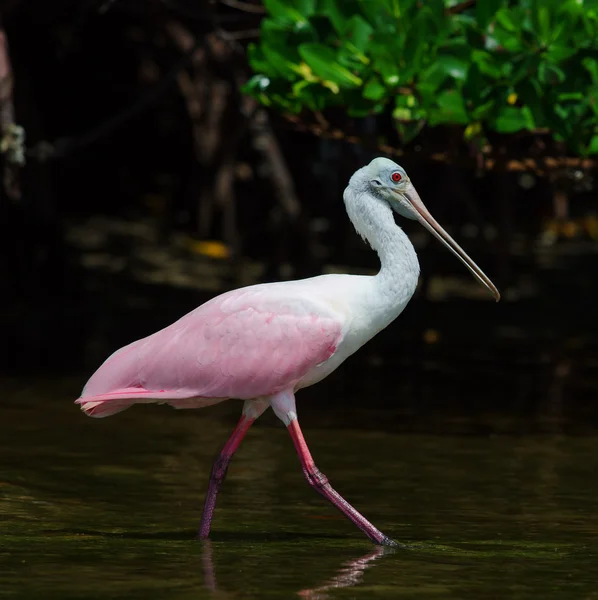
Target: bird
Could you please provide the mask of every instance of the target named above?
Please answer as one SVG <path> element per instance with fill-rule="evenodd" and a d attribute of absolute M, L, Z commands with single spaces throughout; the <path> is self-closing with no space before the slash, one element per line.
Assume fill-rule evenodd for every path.
<path fill-rule="evenodd" d="M 198 536 L 201 540 L 209 537 L 217 497 L 232 457 L 253 423 L 270 407 L 287 428 L 307 482 L 359 528 L 373 543 L 383 546 L 397 546 L 397 542 L 379 530 L 340 495 L 315 464 L 299 424 L 295 397 L 297 392 L 324 379 L 374 336 L 393 322 L 404 309 L 416 290 L 420 269 L 415 249 L 405 232 L 395 221 L 395 214 L 419 222 L 458 258 L 498 302 L 500 295 L 494 284 L 432 216 L 421 199 L 404 168 L 387 158 L 377 157 L 352 175 L 343 195 L 346 212 L 357 232 L 378 254 L 381 269 L 374 275 L 327 274 L 299 280 L 257 284 L 228 291 L 209 300 L 164 329 L 126 345 L 109 356 L 88 381 L 76 403 L 90 417 L 107 417 L 137 404 L 164 403 L 179 409 L 202 408 L 230 399 L 244 400 L 240 419 L 212 465 Z"/>

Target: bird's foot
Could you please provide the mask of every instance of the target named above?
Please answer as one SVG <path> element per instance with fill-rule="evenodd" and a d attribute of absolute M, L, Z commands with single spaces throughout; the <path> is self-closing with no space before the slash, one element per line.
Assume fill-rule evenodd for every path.
<path fill-rule="evenodd" d="M 379 545 L 388 547 L 397 548 L 408 549 L 406 548 L 410 547 L 405 544 L 399 543 L 390 538 L 386 536 L 382 536 L 384 537 L 379 541 L 375 543 L 379 544 Z"/>

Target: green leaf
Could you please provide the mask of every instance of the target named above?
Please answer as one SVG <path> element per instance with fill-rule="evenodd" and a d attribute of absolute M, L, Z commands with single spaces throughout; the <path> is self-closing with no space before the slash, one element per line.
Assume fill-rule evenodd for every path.
<path fill-rule="evenodd" d="M 488 36 L 486 46 L 489 49 L 497 49 L 501 48 L 510 52 L 518 52 L 522 50 L 521 29 L 521 23 L 516 20 L 515 11 L 509 8 L 503 8 L 496 12 L 493 34 Z"/>
<path fill-rule="evenodd" d="M 410 121 L 412 117 L 412 109 L 405 107 L 396 107 L 393 111 L 392 115 L 394 119 L 401 121 Z"/>
<path fill-rule="evenodd" d="M 568 92 L 564 93 L 558 93 L 557 97 L 559 101 L 581 101 L 584 99 L 584 95 L 580 92 Z"/>
<path fill-rule="evenodd" d="M 295 26 L 290 23 L 282 23 L 272 19 L 266 19 L 262 22 L 261 33 L 261 48 L 269 47 L 281 54 L 288 57 L 292 60 L 299 59 L 296 49 L 297 44 L 289 44 L 289 38 L 294 36 L 292 30 Z M 309 40 L 301 40 L 306 43 Z"/>
<path fill-rule="evenodd" d="M 471 117 L 476 120 L 487 119 L 495 107 L 496 103 L 492 97 L 484 103 L 476 105 L 471 111 Z"/>
<path fill-rule="evenodd" d="M 359 3 L 354 0 L 319 0 L 318 14 L 327 15 L 339 36 L 344 34 L 347 21 L 354 15 L 360 14 Z"/>
<path fill-rule="evenodd" d="M 308 86 L 313 85 L 313 83 L 309 81 L 304 79 L 297 82 L 292 85 L 292 92 L 294 96 L 300 97 L 302 93 L 303 90 Z"/>
<path fill-rule="evenodd" d="M 426 93 L 435 93 L 447 79 L 447 73 L 441 68 L 439 64 L 435 61 L 432 65 L 422 72 L 419 79 L 420 83 L 419 85 L 426 90 Z"/>
<path fill-rule="evenodd" d="M 262 45 L 262 51 L 269 64 L 283 77 L 290 80 L 296 80 L 296 73 L 299 68 L 298 64 L 287 58 L 277 50 L 267 45 Z"/>
<path fill-rule="evenodd" d="M 532 0 L 531 13 L 532 21 L 535 28 L 538 38 L 543 44 L 547 44 L 550 40 L 551 26 L 551 12 L 550 8 L 547 4 L 546 0 Z"/>
<path fill-rule="evenodd" d="M 357 49 L 362 52 L 365 52 L 370 42 L 370 37 L 374 31 L 373 27 L 359 15 L 354 15 L 348 20 L 344 33 L 344 39 L 352 44 Z"/>
<path fill-rule="evenodd" d="M 558 62 L 566 60 L 575 55 L 578 51 L 578 49 L 574 47 L 564 46 L 552 44 L 549 48 L 546 54 L 547 58 L 554 62 Z"/>
<path fill-rule="evenodd" d="M 532 118 L 536 126 L 542 127 L 546 125 L 547 120 L 546 113 L 544 106 L 544 101 L 546 94 L 544 89 L 538 80 L 534 78 L 528 78 L 520 82 L 517 87 L 517 92 L 521 99 L 531 112 Z"/>
<path fill-rule="evenodd" d="M 459 80 L 466 80 L 469 65 L 466 61 L 450 55 L 441 55 L 437 57 L 436 62 L 441 70 L 443 72 L 453 78 Z"/>
<path fill-rule="evenodd" d="M 422 110 L 416 97 L 412 94 L 402 94 L 395 96 L 395 108 L 392 114 L 393 118 L 404 121 L 408 121 L 421 118 L 422 116 Z"/>
<path fill-rule="evenodd" d="M 320 83 L 309 82 L 304 80 L 293 85 L 293 92 L 296 97 L 312 111 L 322 111 L 330 101 L 334 93 L 327 89 L 323 89 Z"/>
<path fill-rule="evenodd" d="M 372 62 L 371 66 L 373 71 L 381 76 L 385 84 L 389 86 L 395 86 L 399 84 L 399 68 L 393 56 L 389 53 L 384 45 L 379 43 L 373 43 L 371 48 Z"/>
<path fill-rule="evenodd" d="M 403 62 L 411 67 L 416 71 L 420 69 L 427 64 L 426 59 L 432 52 L 432 48 L 436 46 L 437 42 L 436 37 L 437 33 L 432 11 L 425 4 L 416 14 L 407 31 L 405 42 L 403 46 Z"/>
<path fill-rule="evenodd" d="M 339 49 L 338 60 L 343 65 L 361 72 L 365 66 L 371 62 L 366 53 L 368 49 L 373 28 L 364 20 L 360 16 L 355 15 L 348 21 L 346 31 L 343 37 L 341 48 Z"/>
<path fill-rule="evenodd" d="M 514 16 L 515 18 L 514 12 L 508 8 L 503 8 L 495 13 L 496 19 L 498 23 L 503 28 L 507 31 L 514 33 L 518 32 L 518 28 Z"/>
<path fill-rule="evenodd" d="M 445 8 L 445 0 L 429 0 L 425 3 L 425 7 L 430 10 L 430 18 L 435 22 L 438 27 L 442 27 L 442 22 L 446 20 Z M 416 5 L 419 10 L 421 10 L 422 4 L 420 0 Z M 402 4 L 402 0 L 399 0 L 398 4 Z"/>
<path fill-rule="evenodd" d="M 586 151 L 586 154 L 598 154 L 598 133 L 591 138 Z"/>
<path fill-rule="evenodd" d="M 474 63 L 469 70 L 466 82 L 463 89 L 465 95 L 467 99 L 476 105 L 483 101 L 492 92 L 492 86 L 484 76 L 476 63 Z"/>
<path fill-rule="evenodd" d="M 469 120 L 462 95 L 456 90 L 448 90 L 439 94 L 437 98 L 437 104 L 439 108 L 431 111 L 430 119 L 431 125 L 436 125 L 444 123 L 453 124 L 467 124 Z"/>
<path fill-rule="evenodd" d="M 309 17 L 314 13 L 315 7 L 315 0 L 263 0 L 264 6 L 267 12 L 275 19 L 288 20 L 295 23 L 301 23 L 306 22 Z"/>
<path fill-rule="evenodd" d="M 517 62 L 512 62 L 509 69 L 509 80 L 512 84 L 524 79 L 535 76 L 541 64 L 541 59 L 536 53 L 526 57 L 522 60 Z"/>
<path fill-rule="evenodd" d="M 588 57 L 584 57 L 581 62 L 585 69 L 591 74 L 593 82 L 598 83 L 598 60 Z"/>
<path fill-rule="evenodd" d="M 480 138 L 483 134 L 483 129 L 481 123 L 477 121 L 473 121 L 466 127 L 463 136 L 465 140 L 470 141 L 475 140 L 473 139 Z"/>
<path fill-rule="evenodd" d="M 383 28 L 387 30 L 392 28 L 396 29 L 396 24 L 400 14 L 396 14 L 397 10 L 403 2 L 399 2 L 396 0 L 380 0 L 375 2 L 371 0 L 357 0 L 358 8 L 355 13 L 361 13 L 369 23 L 370 22 L 378 32 Z M 345 5 L 345 0 L 337 0 L 341 4 Z M 413 0 L 408 0 L 408 2 L 413 2 Z"/>
<path fill-rule="evenodd" d="M 540 82 L 545 84 L 552 85 L 565 81 L 566 76 L 563 70 L 559 67 L 555 65 L 545 62 L 541 62 L 538 68 L 538 78 Z"/>
<path fill-rule="evenodd" d="M 296 113 L 300 112 L 302 107 L 302 103 L 293 99 L 289 99 L 289 98 L 281 94 L 273 94 L 267 97 L 270 104 L 273 104 L 284 110 L 289 112 Z M 269 105 L 268 102 L 264 104 Z"/>
<path fill-rule="evenodd" d="M 513 133 L 525 129 L 533 129 L 533 121 L 529 109 L 508 106 L 504 106 L 501 110 L 494 122 L 494 128 L 501 133 Z"/>
<path fill-rule="evenodd" d="M 340 87 L 357 87 L 362 85 L 362 80 L 337 62 L 337 56 L 335 51 L 331 48 L 322 44 L 313 43 L 301 44 L 298 49 L 300 55 L 318 77 L 335 83 Z"/>
<path fill-rule="evenodd" d="M 347 41 L 343 41 L 343 42 L 337 53 L 337 61 L 343 66 L 347 68 L 359 77 L 364 72 L 370 63 L 370 58 L 360 51 Z"/>
<path fill-rule="evenodd" d="M 316 5 L 316 0 L 294 0 L 294 3 L 297 7 L 300 13 L 306 17 L 311 17 L 315 13 Z"/>
<path fill-rule="evenodd" d="M 502 0 L 480 0 L 476 3 L 475 12 L 476 20 L 481 28 L 484 29 L 488 26 L 503 3 Z"/>
<path fill-rule="evenodd" d="M 378 78 L 373 78 L 368 81 L 365 86 L 363 92 L 363 97 L 372 100 L 380 100 L 387 95 L 387 90 L 385 86 L 380 82 Z"/>
<path fill-rule="evenodd" d="M 251 43 L 248 45 L 247 54 L 249 63 L 254 71 L 271 75 L 273 70 L 264 55 L 261 47 L 255 44 Z"/>

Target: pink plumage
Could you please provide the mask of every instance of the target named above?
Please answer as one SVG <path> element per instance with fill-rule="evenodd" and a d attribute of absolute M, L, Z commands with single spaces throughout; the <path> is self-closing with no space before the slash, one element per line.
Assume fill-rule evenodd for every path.
<path fill-rule="evenodd" d="M 253 286 L 228 292 L 209 301 L 166 328 L 126 346 L 112 354 L 91 377 L 77 402 L 88 416 L 103 417 L 120 412 L 133 404 L 151 402 L 168 403 L 177 408 L 199 408 L 230 398 L 249 399 L 273 395 L 284 389 L 291 389 L 315 366 L 327 360 L 335 351 L 342 337 L 341 326 L 338 320 L 309 309 L 311 304 L 300 298 L 294 300 L 286 284 Z"/>

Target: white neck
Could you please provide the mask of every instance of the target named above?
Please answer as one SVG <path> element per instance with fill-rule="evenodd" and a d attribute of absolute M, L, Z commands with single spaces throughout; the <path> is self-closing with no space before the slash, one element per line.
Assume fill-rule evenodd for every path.
<path fill-rule="evenodd" d="M 420 270 L 415 249 L 404 231 L 395 223 L 392 210 L 385 201 L 370 195 L 366 190 L 356 192 L 347 190 L 344 195 L 345 202 L 348 215 L 358 233 L 376 250 L 382 265 L 378 274 L 373 278 L 376 308 L 386 313 L 398 315 L 410 299 L 416 288 Z"/>

